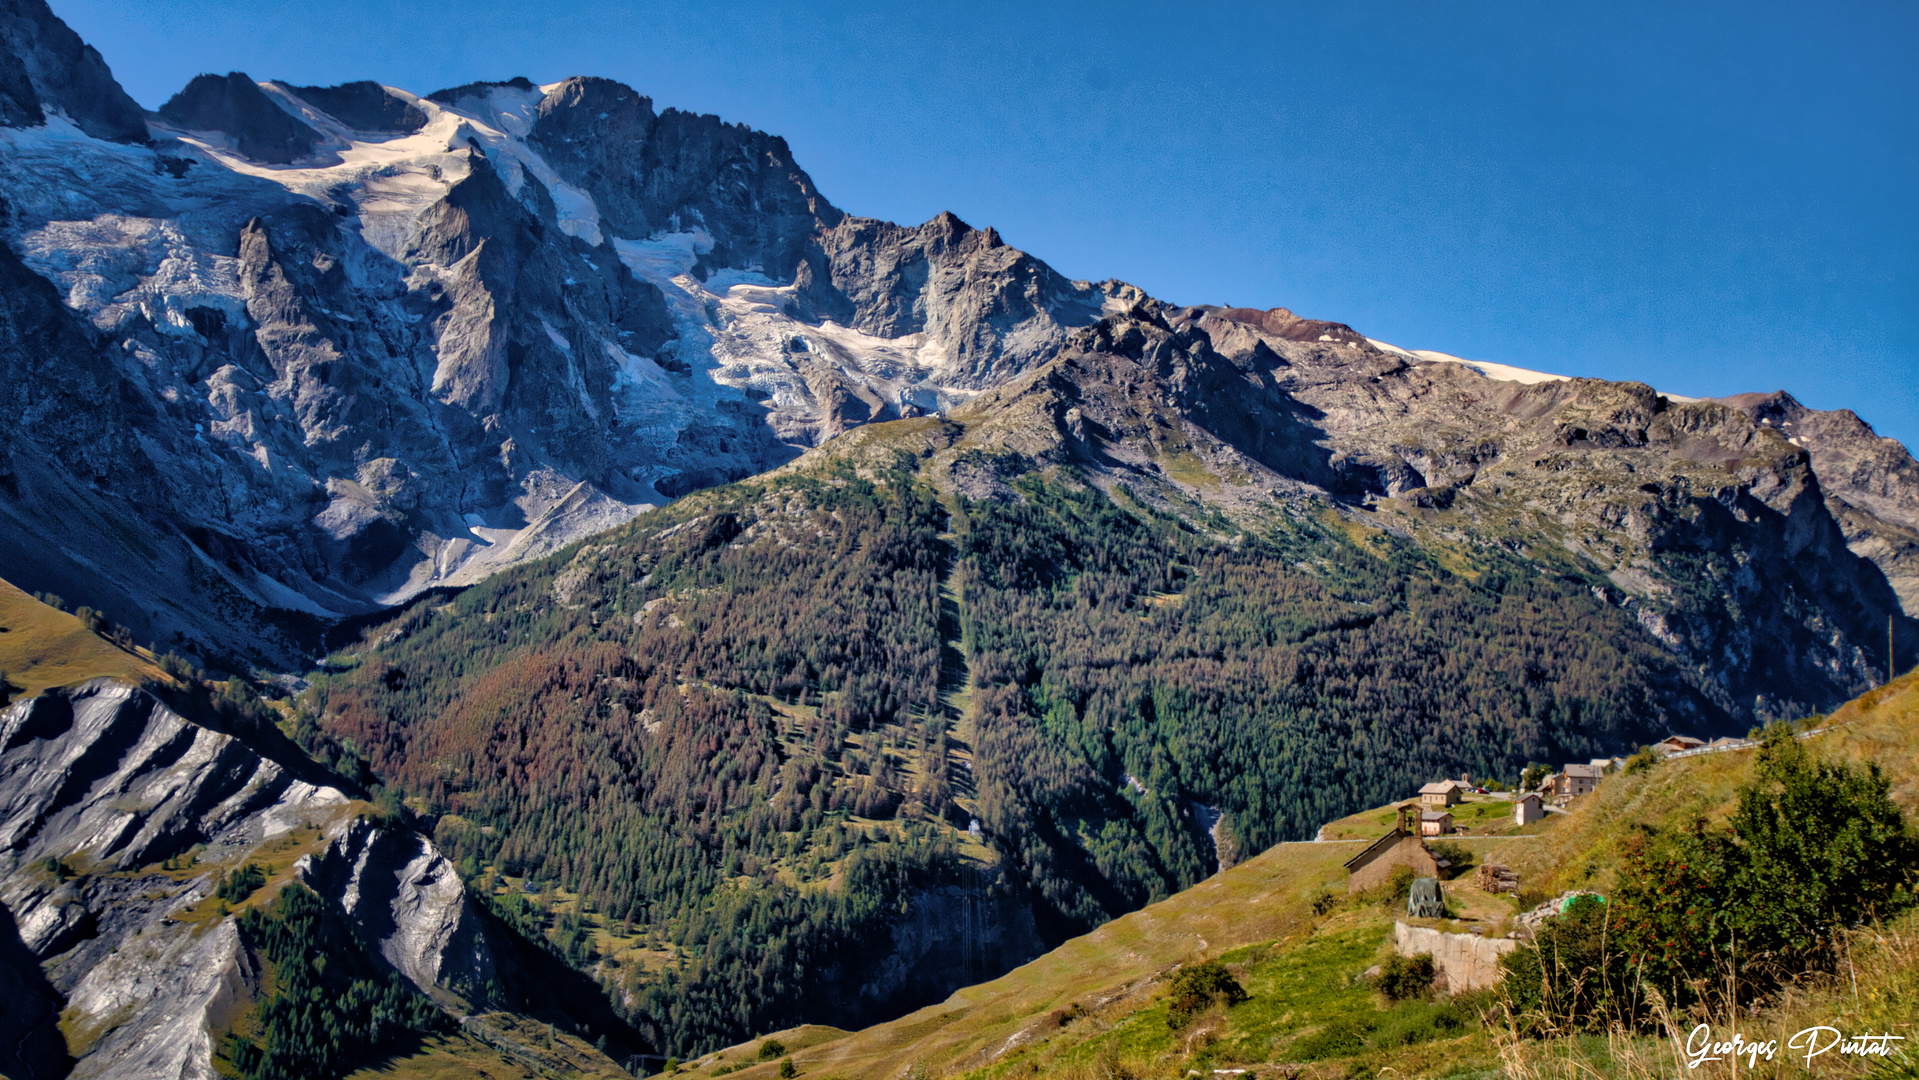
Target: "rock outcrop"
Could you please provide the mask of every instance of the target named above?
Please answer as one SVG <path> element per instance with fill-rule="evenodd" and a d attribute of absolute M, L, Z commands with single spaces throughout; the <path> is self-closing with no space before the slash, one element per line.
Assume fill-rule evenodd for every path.
<path fill-rule="evenodd" d="M 1787 393 L 1747 394 L 1725 399 L 1725 404 L 1752 418 L 1756 424 L 1780 432 L 1786 440 L 1807 450 L 1830 512 L 1841 527 L 1851 550 L 1879 566 L 1900 598 L 1905 614 L 1919 618 L 1919 465 L 1905 446 L 1893 439 L 1882 437 L 1850 410 L 1819 411 L 1807 408 Z"/>
<path fill-rule="evenodd" d="M 45 1044 L 43 1025 L 61 1009 L 79 1054 L 75 1077 L 211 1077 L 215 1039 L 259 991 L 259 967 L 235 921 L 210 899 L 223 872 L 256 859 L 268 864 L 302 851 L 284 880 L 298 880 L 340 908 L 369 949 L 414 986 L 461 1013 L 505 968 L 496 951 L 503 931 L 476 908 L 451 864 L 429 841 L 405 829 L 381 826 L 358 813 L 342 789 L 300 778 L 235 737 L 190 723 L 143 690 L 102 680 L 17 703 L 0 713 L 0 893 L 10 940 L 0 940 L 0 960 L 26 990 L 0 1017 L 21 1059 L 57 1063 L 65 1047 Z"/>
<path fill-rule="evenodd" d="M 149 139 L 143 111 L 118 85 L 100 54 L 54 15 L 45 0 L 0 0 L 0 126 L 27 127 L 42 124 L 53 114 L 61 115 L 91 137 L 122 143 L 144 143 Z"/>
<path fill-rule="evenodd" d="M 382 134 L 405 135 L 417 133 L 428 124 L 430 118 L 412 96 L 368 80 L 360 80 L 329 87 L 280 85 L 286 92 L 318 108 L 353 131 Z"/>
<path fill-rule="evenodd" d="M 279 107 L 253 80 L 243 73 L 232 72 L 223 77 L 211 74 L 197 75 L 189 84 L 160 107 L 158 116 L 179 129 L 196 132 L 217 132 L 226 137 L 240 154 L 252 160 L 274 164 L 287 164 L 311 153 L 320 141 L 320 134 Z"/>

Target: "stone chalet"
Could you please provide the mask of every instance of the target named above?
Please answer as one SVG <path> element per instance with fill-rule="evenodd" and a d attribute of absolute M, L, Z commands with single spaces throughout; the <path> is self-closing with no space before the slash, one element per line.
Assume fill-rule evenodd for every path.
<path fill-rule="evenodd" d="M 1453 820 L 1451 814 L 1445 811 L 1425 811 L 1421 813 L 1420 826 L 1420 833 L 1424 837 L 1450 835 L 1453 830 Z"/>
<path fill-rule="evenodd" d="M 1516 826 L 1523 826 L 1544 817 L 1545 813 L 1540 796 L 1535 792 L 1526 792 L 1515 801 L 1514 822 Z"/>
<path fill-rule="evenodd" d="M 1401 865 L 1410 867 L 1415 877 L 1437 877 L 1443 864 L 1426 846 L 1420 834 L 1422 809 L 1418 803 L 1408 803 L 1400 806 L 1397 824 L 1393 830 L 1372 843 L 1344 864 L 1349 873 L 1349 892 L 1361 892 L 1385 883 L 1394 868 Z"/>
<path fill-rule="evenodd" d="M 1554 797 L 1557 802 L 1563 803 L 1592 791 L 1597 787 L 1603 773 L 1602 768 L 1591 765 L 1568 764 L 1559 777 Z"/>
<path fill-rule="evenodd" d="M 1441 806 L 1449 806 L 1461 802 L 1463 786 L 1456 781 L 1450 779 L 1424 785 L 1419 792 L 1421 802 L 1428 805 Z"/>

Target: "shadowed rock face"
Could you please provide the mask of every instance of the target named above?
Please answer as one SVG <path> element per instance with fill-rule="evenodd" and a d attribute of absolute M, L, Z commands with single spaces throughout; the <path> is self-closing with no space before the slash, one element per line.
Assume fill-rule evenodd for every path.
<path fill-rule="evenodd" d="M 695 270 L 754 269 L 772 279 L 791 279 L 814 233 L 844 216 L 821 196 L 797 164 L 783 139 L 709 116 L 671 110 L 655 115 L 650 99 L 615 81 L 577 77 L 557 84 L 539 101 L 528 141 L 564 179 L 591 195 L 608 232 L 636 239 L 659 233 L 703 228 L 712 239 L 712 249 L 702 254 Z"/>
<path fill-rule="evenodd" d="M 0 0 L 0 126 L 30 127 L 44 122 L 48 110 L 58 110 L 89 136 L 124 143 L 144 143 L 148 137 L 143 111 L 117 84 L 100 54 L 54 15 L 44 0 Z"/>
<path fill-rule="evenodd" d="M 233 71 L 224 77 L 202 73 L 158 109 L 161 118 L 188 131 L 216 131 L 226 134 L 240 153 L 251 160 L 284 165 L 312 153 L 320 138 L 317 132 L 278 107 L 246 74 Z"/>
<path fill-rule="evenodd" d="M 419 132 L 429 122 L 426 113 L 416 104 L 397 93 L 371 80 L 362 80 L 329 87 L 285 87 L 289 92 L 325 112 L 349 128 L 362 132 L 405 135 Z"/>
<path fill-rule="evenodd" d="M 1852 551 L 1875 562 L 1885 573 L 1908 615 L 1919 615 L 1919 467 L 1906 447 L 1892 439 L 1881 437 L 1851 410 L 1818 411 L 1807 408 L 1787 393 L 1746 394 L 1724 399 L 1724 403 L 1807 450 L 1829 510 L 1841 528 Z"/>

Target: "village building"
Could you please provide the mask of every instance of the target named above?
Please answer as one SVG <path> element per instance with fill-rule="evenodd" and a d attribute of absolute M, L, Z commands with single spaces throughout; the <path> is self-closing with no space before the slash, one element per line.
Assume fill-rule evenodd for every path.
<path fill-rule="evenodd" d="M 1424 785 L 1419 792 L 1421 802 L 1428 805 L 1441 806 L 1454 805 L 1462 801 L 1464 786 L 1453 780 L 1443 780 Z"/>
<path fill-rule="evenodd" d="M 1349 873 L 1349 892 L 1362 892 L 1385 883 L 1396 866 L 1408 866 L 1416 877 L 1437 877 L 1441 868 L 1440 860 L 1427 848 L 1420 834 L 1421 804 L 1409 803 L 1400 806 L 1396 827 L 1343 864 Z"/>
<path fill-rule="evenodd" d="M 1559 776 L 1554 800 L 1562 804 L 1596 789 L 1603 774 L 1601 769 L 1590 765 L 1568 764 Z"/>
<path fill-rule="evenodd" d="M 1689 736 L 1681 735 L 1671 735 L 1652 746 L 1653 751 L 1660 754 L 1681 752 L 1700 748 L 1706 745 L 1704 740 Z"/>
<path fill-rule="evenodd" d="M 1420 827 L 1421 835 L 1428 837 L 1450 835 L 1453 830 L 1453 820 L 1450 812 L 1440 811 L 1426 811 L 1421 814 Z"/>
<path fill-rule="evenodd" d="M 1520 796 L 1515 802 L 1514 821 L 1516 826 L 1523 826 L 1544 817 L 1545 813 L 1539 793 L 1529 792 Z"/>

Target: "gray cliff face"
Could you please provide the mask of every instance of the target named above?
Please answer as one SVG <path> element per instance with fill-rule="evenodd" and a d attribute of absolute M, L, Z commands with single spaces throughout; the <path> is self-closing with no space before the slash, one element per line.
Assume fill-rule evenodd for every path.
<path fill-rule="evenodd" d="M 842 1016 L 897 1016 L 916 1007 L 942 1000 L 955 988 L 986 981 L 1046 951 L 1030 908 L 1006 891 L 971 883 L 921 889 L 910 894 L 910 911 L 891 928 L 892 950 L 859 984 L 847 986 L 846 1000 L 839 1004 Z"/>
<path fill-rule="evenodd" d="M 376 942 L 380 956 L 414 985 L 429 990 L 440 987 L 479 987 L 499 974 L 491 943 L 453 865 L 429 842 L 415 833 L 379 828 L 361 817 L 340 820 L 329 830 L 326 845 L 316 853 L 303 856 L 295 871 L 298 878 L 323 896 L 336 897 L 364 938 Z"/>
<path fill-rule="evenodd" d="M 737 269 L 789 280 L 816 232 L 844 217 L 823 198 L 797 164 L 783 139 L 706 116 L 669 109 L 655 115 L 650 99 L 615 81 L 575 77 L 549 88 L 538 103 L 527 140 L 564 179 L 591 197 L 606 232 L 635 239 L 699 228 L 711 237 L 712 249 L 701 253 L 694 269 L 702 278 L 714 270 Z"/>
<path fill-rule="evenodd" d="M 1771 394 L 1748 394 L 1726 399 L 1724 403 L 1808 450 L 1829 510 L 1842 529 L 1853 552 L 1874 562 L 1885 572 L 1907 615 L 1919 617 L 1919 464 L 1899 441 L 1882 437 L 1850 410 L 1810 410 L 1782 391 Z"/>
<path fill-rule="evenodd" d="M 22 979 L 38 979 L 83 1048 L 72 1076 L 211 1078 L 214 1038 L 256 994 L 260 971 L 234 921 L 207 906 L 221 873 L 267 851 L 305 850 L 292 875 L 341 908 L 374 952 L 421 990 L 457 1008 L 463 992 L 498 973 L 493 947 L 451 864 L 429 843 L 414 833 L 377 827 L 354 812 L 344 791 L 295 778 L 233 737 L 188 723 L 144 691 L 103 680 L 15 704 L 0 714 L 0 898 L 27 959 L 16 963 Z M 165 861 L 190 854 L 192 871 L 168 870 Z"/>
<path fill-rule="evenodd" d="M 799 292 L 802 308 L 817 319 L 833 319 L 861 332 L 888 339 L 924 334 L 939 349 L 933 380 L 965 389 L 979 390 L 1020 372 L 1060 347 L 1067 331 L 1099 321 L 1109 300 L 1138 293 L 1114 282 L 1102 287 L 1065 280 L 1040 260 L 1005 245 L 992 229 L 976 230 L 948 212 L 915 229 L 863 218 L 846 218 L 818 236 L 815 256 L 799 269 Z"/>

